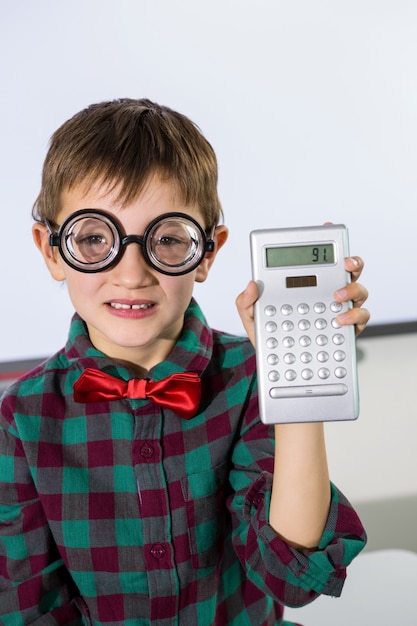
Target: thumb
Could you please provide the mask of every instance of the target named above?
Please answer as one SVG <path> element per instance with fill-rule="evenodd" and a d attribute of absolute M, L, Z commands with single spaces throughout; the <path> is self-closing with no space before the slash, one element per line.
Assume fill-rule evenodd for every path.
<path fill-rule="evenodd" d="M 259 291 L 256 282 L 250 281 L 244 291 L 240 293 L 236 299 L 236 306 L 246 332 L 253 345 L 255 345 L 254 318 L 254 304 L 259 296 Z"/>

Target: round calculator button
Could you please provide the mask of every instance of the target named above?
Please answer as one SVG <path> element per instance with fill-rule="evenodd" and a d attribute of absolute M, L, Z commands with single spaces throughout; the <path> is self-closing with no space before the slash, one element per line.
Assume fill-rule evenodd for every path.
<path fill-rule="evenodd" d="M 296 358 L 294 354 L 292 353 L 286 353 L 283 358 L 284 362 L 289 365 L 295 362 Z"/>
<path fill-rule="evenodd" d="M 300 303 L 297 308 L 297 310 L 300 315 L 304 315 L 308 313 L 310 309 L 309 308 L 308 304 L 304 303 Z"/>
<path fill-rule="evenodd" d="M 340 378 L 344 378 L 347 374 L 347 372 L 345 368 L 338 366 L 335 370 L 335 376 L 340 379 Z"/>
<path fill-rule="evenodd" d="M 314 375 L 312 370 L 308 368 L 307 368 L 303 370 L 302 369 L 301 375 L 304 380 L 310 380 L 313 376 Z"/>
<path fill-rule="evenodd" d="M 318 370 L 318 374 L 321 379 L 327 379 L 330 375 L 330 371 L 326 368 L 323 367 Z"/>
<path fill-rule="evenodd" d="M 325 351 L 321 351 L 317 353 L 317 360 L 321 363 L 325 363 L 329 358 L 329 354 Z"/>
<path fill-rule="evenodd" d="M 342 350 L 336 350 L 333 356 L 336 361 L 339 362 L 343 361 L 346 357 L 346 355 L 344 351 Z"/>
<path fill-rule="evenodd" d="M 306 364 L 311 362 L 313 357 L 312 358 L 312 354 L 308 352 L 304 352 L 300 354 L 300 359 L 302 363 Z"/>
<path fill-rule="evenodd" d="M 293 337 L 289 336 L 283 338 L 282 343 L 285 348 L 290 348 L 294 346 L 295 341 Z"/>
<path fill-rule="evenodd" d="M 317 330 L 324 330 L 327 326 L 327 322 L 324 318 L 320 318 L 315 321 L 315 326 Z"/>
<path fill-rule="evenodd" d="M 330 306 L 331 311 L 337 313 L 338 313 L 342 310 L 343 306 L 343 304 L 338 302 L 332 302 Z"/>
<path fill-rule="evenodd" d="M 286 320 L 282 323 L 281 327 L 284 332 L 290 332 L 294 329 L 294 325 L 292 321 L 288 320 Z"/>
<path fill-rule="evenodd" d="M 326 308 L 326 306 L 324 303 L 320 302 L 319 302 L 314 305 L 314 310 L 317 314 L 321 314 L 325 312 Z"/>
<path fill-rule="evenodd" d="M 276 338 L 271 338 L 273 337 L 266 339 L 266 347 L 269 349 L 274 349 L 278 346 L 278 342 Z"/>
<path fill-rule="evenodd" d="M 282 315 L 283 315 L 287 316 L 292 314 L 293 310 L 292 306 L 287 304 L 283 304 L 285 305 L 282 305 L 280 310 L 281 310 Z"/>
<path fill-rule="evenodd" d="M 266 331 L 272 333 L 276 331 L 277 329 L 277 325 L 275 322 L 269 321 L 271 322 L 267 322 L 265 326 Z"/>
<path fill-rule="evenodd" d="M 291 382 L 292 381 L 296 379 L 297 375 L 295 371 L 290 369 L 285 372 L 285 376 L 286 380 Z"/>
<path fill-rule="evenodd" d="M 310 327 L 310 323 L 308 319 L 301 319 L 298 324 L 298 328 L 302 331 L 307 331 Z"/>
<path fill-rule="evenodd" d="M 331 324 L 334 329 L 338 329 L 342 327 L 341 326 L 337 321 L 335 317 L 333 320 L 332 318 Z"/>
<path fill-rule="evenodd" d="M 279 380 L 280 376 L 279 373 L 275 370 L 271 370 L 268 375 L 268 379 L 272 382 L 276 382 Z"/>
<path fill-rule="evenodd" d="M 264 312 L 266 316 L 271 317 L 275 315 L 276 314 L 276 310 L 275 306 L 271 305 L 269 305 L 265 307 Z"/>
<path fill-rule="evenodd" d="M 344 335 L 340 333 L 338 333 L 333 336 L 333 343 L 337 345 L 341 345 L 344 343 L 345 339 L 344 340 Z"/>
<path fill-rule="evenodd" d="M 270 365 L 276 365 L 279 361 L 279 359 L 277 355 L 275 354 L 269 354 L 267 358 L 267 363 Z"/>
<path fill-rule="evenodd" d="M 299 342 L 300 346 L 304 347 L 308 347 L 311 343 L 311 337 L 307 336 L 308 335 L 304 335 L 300 337 Z"/>
<path fill-rule="evenodd" d="M 321 334 L 316 337 L 316 344 L 319 346 L 325 346 L 328 342 L 328 337 L 325 335 Z"/>

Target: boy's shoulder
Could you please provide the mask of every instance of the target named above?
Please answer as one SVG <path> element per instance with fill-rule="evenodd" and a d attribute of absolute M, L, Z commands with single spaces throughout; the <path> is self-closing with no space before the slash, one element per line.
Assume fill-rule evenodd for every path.
<path fill-rule="evenodd" d="M 233 364 L 233 361 L 244 361 L 246 362 L 251 360 L 255 361 L 255 349 L 247 336 L 242 336 L 212 329 L 213 345 L 213 355 L 224 353 L 225 359 Z"/>
<path fill-rule="evenodd" d="M 233 346 L 233 345 L 248 349 L 254 351 L 254 349 L 250 341 L 247 336 L 235 334 L 215 329 L 211 329 L 213 336 L 213 341 L 216 343 Z"/>

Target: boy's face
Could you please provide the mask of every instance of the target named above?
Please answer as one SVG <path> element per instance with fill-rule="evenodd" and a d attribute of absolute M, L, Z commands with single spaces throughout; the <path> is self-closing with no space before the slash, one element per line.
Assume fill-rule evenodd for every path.
<path fill-rule="evenodd" d="M 40 249 L 52 275 L 57 280 L 66 281 L 71 300 L 76 310 L 86 323 L 92 343 L 95 347 L 114 359 L 134 364 L 145 371 L 166 358 L 181 333 L 185 311 L 191 299 L 194 282 L 204 282 L 217 252 L 227 239 L 227 229 L 223 226 L 217 227 L 215 234 L 215 251 L 206 255 L 199 266 L 189 273 L 181 276 L 164 275 L 146 263 L 140 245 L 133 243 L 127 245 L 121 258 L 115 266 L 98 273 L 84 273 L 71 268 L 63 260 L 56 249 L 49 246 L 47 228 L 41 224 L 34 224 L 33 231 L 35 242 Z M 61 208 L 56 221 L 59 226 L 70 215 L 80 209 L 102 209 L 116 217 L 127 235 L 142 235 L 150 221 L 168 212 L 180 212 L 191 216 L 205 228 L 203 215 L 197 206 L 184 206 L 174 184 L 154 176 L 138 198 L 123 207 L 116 202 L 117 192 L 108 192 L 105 186 L 75 187 L 62 193 Z"/>

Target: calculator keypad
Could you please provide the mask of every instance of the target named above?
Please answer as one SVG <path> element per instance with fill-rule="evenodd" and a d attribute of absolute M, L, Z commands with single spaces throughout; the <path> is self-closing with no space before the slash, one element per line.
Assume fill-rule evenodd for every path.
<path fill-rule="evenodd" d="M 344 329 L 337 323 L 335 318 L 343 309 L 345 305 L 335 302 L 320 302 L 309 304 L 303 302 L 292 304 L 285 303 L 279 308 L 269 304 L 264 307 L 264 322 L 267 371 L 267 376 L 272 388 L 279 381 L 279 386 L 314 385 L 341 383 L 347 375 L 347 370 L 342 366 L 347 356 L 342 347 L 345 342 Z"/>

